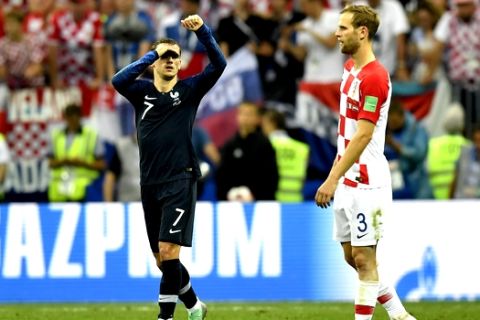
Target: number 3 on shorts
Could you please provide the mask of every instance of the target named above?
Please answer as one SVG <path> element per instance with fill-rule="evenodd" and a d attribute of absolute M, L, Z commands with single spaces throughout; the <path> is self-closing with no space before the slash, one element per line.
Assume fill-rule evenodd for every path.
<path fill-rule="evenodd" d="M 361 232 L 365 232 L 367 230 L 368 226 L 365 220 L 366 220 L 365 214 L 363 213 L 359 213 L 357 214 L 357 218 L 359 225 L 358 224 L 357 229 Z"/>

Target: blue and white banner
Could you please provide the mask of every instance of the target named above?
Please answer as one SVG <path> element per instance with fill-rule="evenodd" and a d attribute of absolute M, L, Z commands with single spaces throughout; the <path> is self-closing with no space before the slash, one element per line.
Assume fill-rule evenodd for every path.
<path fill-rule="evenodd" d="M 140 203 L 36 204 L 18 204 L 0 206 L 0 302 L 155 301 L 158 293 L 160 275 L 150 251 L 145 232 L 142 208 Z M 274 202 L 260 202 L 252 204 L 199 202 L 197 208 L 193 248 L 182 248 L 182 260 L 189 270 L 197 293 L 205 300 L 326 300 L 330 301 L 353 300 L 357 275 L 344 261 L 340 245 L 332 240 L 332 211 L 317 208 L 313 203 L 293 204 L 282 204 Z M 408 300 L 427 299 L 480 299 L 480 257 L 462 248 L 469 243 L 476 243 L 476 230 L 480 222 L 480 201 L 462 202 L 395 202 L 395 209 L 386 226 L 386 235 L 379 248 L 379 265 L 382 279 L 395 285 L 401 297 Z"/>
<path fill-rule="evenodd" d="M 197 119 L 202 119 L 218 112 L 224 112 L 231 108 L 237 107 L 241 103 L 245 101 L 254 102 L 260 102 L 263 98 L 262 88 L 258 71 L 258 65 L 256 57 L 246 46 L 237 51 L 227 59 L 227 66 L 220 78 L 215 85 L 202 100 L 198 110 Z"/>

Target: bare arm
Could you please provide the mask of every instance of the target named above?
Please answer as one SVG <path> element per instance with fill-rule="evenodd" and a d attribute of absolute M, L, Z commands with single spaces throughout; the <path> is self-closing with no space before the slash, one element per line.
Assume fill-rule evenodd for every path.
<path fill-rule="evenodd" d="M 57 87 L 59 86 L 58 77 L 58 64 L 57 66 L 58 47 L 55 45 L 49 45 L 48 48 L 49 67 L 48 71 L 49 71 L 50 82 L 52 86 L 56 88 Z"/>
<path fill-rule="evenodd" d="M 401 80 L 406 81 L 409 79 L 408 71 L 406 63 L 407 44 L 406 43 L 406 35 L 402 33 L 402 34 L 397 35 L 396 41 L 397 49 L 397 61 L 396 70 L 395 74 L 397 79 Z"/>
<path fill-rule="evenodd" d="M 311 35 L 317 42 L 330 49 L 332 49 L 336 47 L 337 43 L 337 39 L 334 33 L 332 33 L 326 36 L 324 36 L 310 29 L 304 29 L 303 31 Z"/>
<path fill-rule="evenodd" d="M 114 192 L 116 181 L 116 177 L 114 173 L 110 171 L 107 171 L 104 178 L 103 189 L 103 197 L 104 201 L 109 202 L 115 201 L 114 200 Z"/>
<path fill-rule="evenodd" d="M 105 58 L 106 64 L 106 73 L 109 80 L 111 80 L 116 71 L 115 68 L 113 60 L 113 55 L 112 48 L 110 44 L 107 44 L 104 49 Z"/>
<path fill-rule="evenodd" d="M 375 124 L 367 120 L 362 120 L 362 119 L 358 121 L 358 125 L 357 130 L 352 139 L 348 145 L 343 156 L 339 161 L 336 161 L 336 165 L 332 168 L 330 173 L 327 179 L 333 179 L 338 182 L 338 181 L 351 167 L 360 157 L 360 156 L 372 138 L 375 127 Z"/>
<path fill-rule="evenodd" d="M 94 87 L 97 87 L 104 82 L 106 78 L 106 74 L 108 66 L 108 60 L 111 60 L 111 58 L 105 54 L 105 46 L 103 45 L 96 45 L 93 49 L 93 54 L 95 69 L 95 78 L 93 84 Z"/>
<path fill-rule="evenodd" d="M 227 57 L 229 56 L 229 47 L 228 43 L 222 41 L 222 42 L 219 43 L 220 48 L 226 58 Z"/>
<path fill-rule="evenodd" d="M 326 180 L 318 189 L 315 198 L 316 204 L 324 208 L 328 206 L 337 186 L 339 180 L 352 166 L 359 158 L 372 138 L 375 127 L 375 124 L 367 120 L 360 119 L 357 123 L 357 130 L 352 138 L 340 160 L 336 160 Z"/>
<path fill-rule="evenodd" d="M 292 55 L 296 60 L 300 61 L 304 61 L 305 58 L 307 54 L 307 49 L 303 46 L 293 44 L 292 42 L 286 39 L 280 39 L 279 44 L 279 48 L 283 50 L 283 51 Z"/>
<path fill-rule="evenodd" d="M 98 158 L 96 159 L 92 162 L 88 162 L 84 160 L 75 158 L 73 159 L 60 159 L 50 158 L 49 161 L 49 165 L 51 168 L 55 168 L 63 166 L 67 166 L 82 167 L 88 169 L 100 171 L 105 169 L 106 167 L 106 163 L 104 159 L 102 158 Z"/>
<path fill-rule="evenodd" d="M 212 141 L 204 146 L 204 150 L 203 150 L 205 154 L 212 162 L 214 164 L 217 166 L 219 165 L 221 159 L 220 158 L 220 154 L 217 148 L 213 143 Z"/>
<path fill-rule="evenodd" d="M 29 79 L 42 75 L 43 71 L 43 67 L 42 63 L 31 63 L 26 69 L 24 73 L 25 78 Z"/>

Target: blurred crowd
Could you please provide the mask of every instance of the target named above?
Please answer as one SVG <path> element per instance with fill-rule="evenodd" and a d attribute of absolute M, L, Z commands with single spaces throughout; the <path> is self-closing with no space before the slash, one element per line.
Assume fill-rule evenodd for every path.
<path fill-rule="evenodd" d="M 325 173 L 314 169 L 319 154 L 306 136 L 299 133 L 298 127 L 335 141 L 337 123 L 324 120 L 330 117 L 335 118 L 338 111 L 340 82 L 346 57 L 338 50 L 335 34 L 340 9 L 347 4 L 339 0 L 24 0 L 3 0 L 0 9 L 0 83 L 6 96 L 5 118 L 9 120 L 9 95 L 20 90 L 47 87 L 57 91 L 73 86 L 86 87 L 93 90 L 110 86 L 110 80 L 117 71 L 149 51 L 152 43 L 158 38 L 167 37 L 177 40 L 182 48 L 182 78 L 194 75 L 206 66 L 206 53 L 194 34 L 181 27 L 180 18 L 199 13 L 213 30 L 226 57 L 233 57 L 237 52 L 247 49 L 256 57 L 263 99 L 259 101 L 244 101 L 237 106 L 233 133 L 221 145 L 214 143 L 208 131 L 200 125 L 195 126 L 193 136 L 194 146 L 201 161 L 203 178 L 199 183 L 199 198 L 206 200 L 234 200 L 238 201 L 275 200 L 290 202 L 311 200 Z M 377 10 L 382 21 L 374 42 L 375 54 L 390 72 L 394 86 L 394 95 L 389 116 L 385 153 L 390 163 L 395 199 L 423 199 L 480 198 L 480 3 L 476 0 L 363 0 Z M 49 132 L 46 146 L 49 172 L 45 201 L 140 201 L 137 144 L 133 123 L 133 113 L 126 101 L 116 101 L 116 111 L 127 127 L 111 142 L 81 119 L 85 112 L 79 104 L 67 103 L 62 111 L 61 124 Z M 423 121 L 404 106 L 404 100 L 395 97 L 396 87 L 423 90 L 434 88 L 433 114 L 438 114 L 434 124 Z M 9 135 L 8 128 L 0 138 L 0 182 L 8 177 L 8 166 L 15 156 L 9 151 L 16 142 Z"/>

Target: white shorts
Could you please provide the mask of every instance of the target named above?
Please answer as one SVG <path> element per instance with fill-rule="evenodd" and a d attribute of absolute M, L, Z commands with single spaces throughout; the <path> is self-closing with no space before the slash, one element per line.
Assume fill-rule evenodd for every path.
<path fill-rule="evenodd" d="M 334 240 L 341 242 L 351 242 L 351 246 L 365 246 L 376 245 L 383 233 L 383 222 L 385 214 L 389 212 L 392 204 L 392 192 L 391 187 L 378 188 L 372 189 L 363 189 L 353 188 L 342 184 L 338 186 L 334 195 L 333 207 L 334 213 Z"/>

